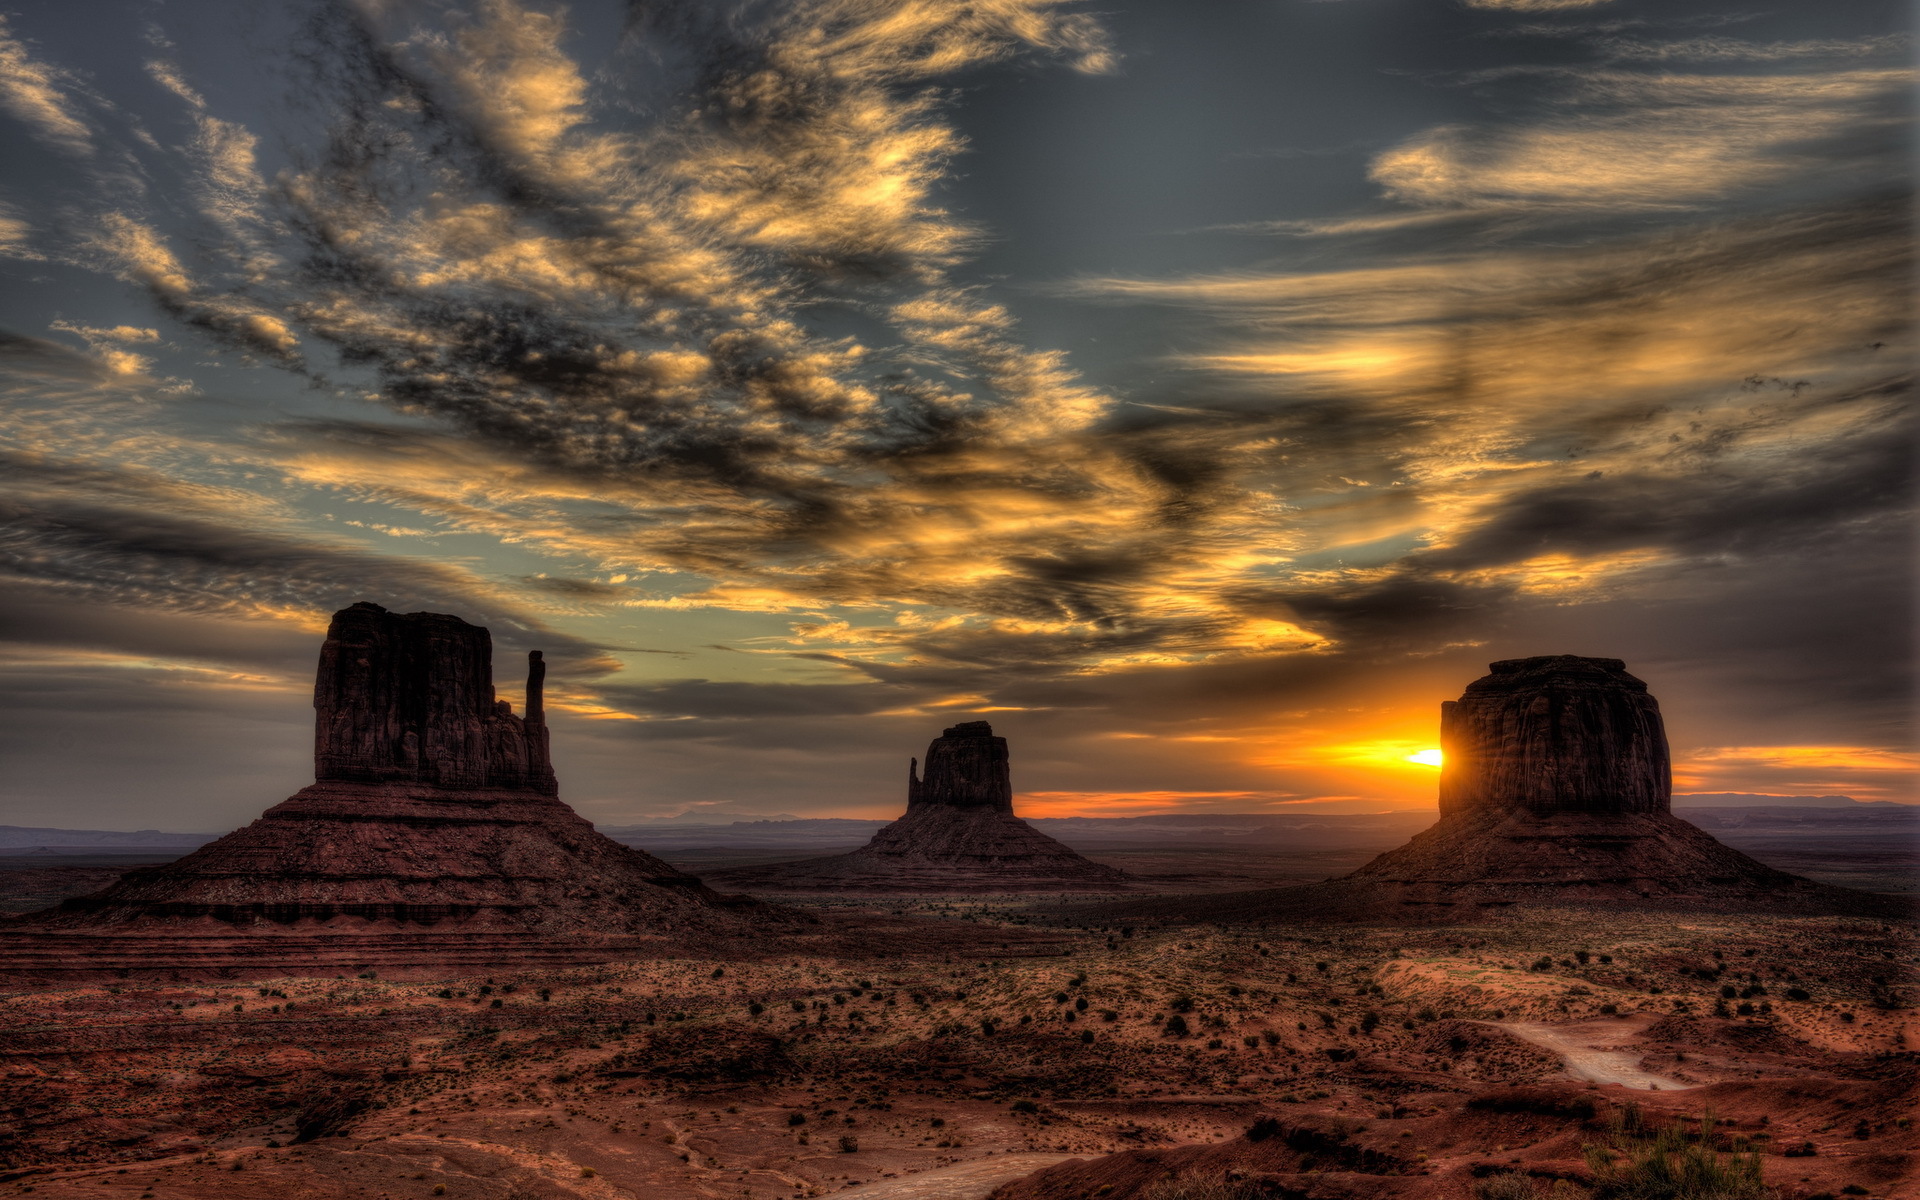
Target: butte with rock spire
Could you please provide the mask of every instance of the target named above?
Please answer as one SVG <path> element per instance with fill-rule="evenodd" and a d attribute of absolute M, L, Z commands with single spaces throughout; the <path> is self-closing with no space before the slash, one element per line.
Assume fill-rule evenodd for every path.
<path fill-rule="evenodd" d="M 923 774 L 916 760 L 909 760 L 907 810 L 903 816 L 878 831 L 865 847 L 843 855 L 709 873 L 706 878 L 730 887 L 773 892 L 811 890 L 933 893 L 1119 890 L 1134 881 L 1125 871 L 1089 860 L 1014 815 L 1007 740 L 994 734 L 988 721 L 973 721 L 950 726 L 928 747 Z"/>
<path fill-rule="evenodd" d="M 494 695 L 490 632 L 449 614 L 392 612 L 364 601 L 334 614 L 321 650 L 316 686 L 315 782 L 245 826 L 170 864 L 131 872 L 106 889 L 0 926 L 0 954 L 6 974 L 55 978 L 163 972 L 303 973 L 345 967 L 427 972 L 599 961 L 645 953 L 675 937 L 745 934 L 788 918 L 742 897 L 723 897 L 658 858 L 608 839 L 559 799 L 544 716 L 542 654 L 531 651 L 524 713 Z"/>
<path fill-rule="evenodd" d="M 1617 659 L 1559 655 L 1497 661 L 1456 700 L 1442 704 L 1438 822 L 1344 878 L 1284 889 L 1104 905 L 1102 915 L 1227 921 L 1308 919 L 1448 923 L 1546 907 L 1903 916 L 1906 904 L 1890 897 L 1822 884 L 1767 867 L 1672 814 L 1669 750 L 1660 708 L 1646 686 Z"/>

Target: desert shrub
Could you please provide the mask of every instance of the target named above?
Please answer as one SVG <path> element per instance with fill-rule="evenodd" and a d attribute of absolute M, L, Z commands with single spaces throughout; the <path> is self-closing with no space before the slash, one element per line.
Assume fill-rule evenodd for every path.
<path fill-rule="evenodd" d="M 1165 1035 L 1182 1037 L 1187 1036 L 1191 1031 L 1185 1018 L 1176 1014 L 1169 1018 L 1164 1027 Z"/>
<path fill-rule="evenodd" d="M 1608 1146 L 1587 1146 L 1584 1151 L 1593 1180 L 1593 1200 L 1775 1200 L 1776 1193 L 1763 1182 L 1761 1152 L 1747 1149 L 1744 1139 L 1736 1139 L 1731 1152 L 1717 1151 L 1713 1144 L 1713 1117 L 1703 1115 L 1697 1137 L 1691 1137 L 1678 1122 L 1655 1130 L 1635 1130 L 1624 1113 L 1612 1123 Z"/>
<path fill-rule="evenodd" d="M 1466 1106 L 1471 1109 L 1501 1113 L 1526 1113 L 1582 1120 L 1590 1119 L 1596 1114 L 1592 1099 L 1582 1096 L 1567 1096 L 1543 1089 L 1517 1088 L 1475 1097 Z"/>
<path fill-rule="evenodd" d="M 1261 1200 L 1264 1191 L 1253 1183 L 1228 1179 L 1224 1175 L 1214 1176 L 1193 1172 L 1154 1181 L 1141 1192 L 1142 1200 Z"/>
<path fill-rule="evenodd" d="M 1031 1114 L 1039 1112 L 1039 1107 L 1034 1101 L 1024 1099 L 1013 1102 L 1010 1111 L 1019 1114 Z"/>
<path fill-rule="evenodd" d="M 840 1152 L 845 1153 L 858 1153 L 859 1145 L 857 1137 L 849 1134 L 840 1136 L 838 1140 Z"/>
<path fill-rule="evenodd" d="M 1532 1180 L 1522 1172 L 1501 1172 L 1477 1183 L 1473 1191 L 1478 1200 L 1535 1200 L 1536 1193 Z"/>

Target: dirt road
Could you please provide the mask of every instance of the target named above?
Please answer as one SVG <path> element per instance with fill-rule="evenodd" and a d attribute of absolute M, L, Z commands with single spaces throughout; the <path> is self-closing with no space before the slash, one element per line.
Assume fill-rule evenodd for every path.
<path fill-rule="evenodd" d="M 833 1193 L 834 1200 L 980 1200 L 1001 1184 L 1063 1161 L 1083 1156 L 1054 1153 L 1020 1153 L 994 1156 L 855 1186 Z"/>
<path fill-rule="evenodd" d="M 1559 1055 L 1570 1078 L 1604 1084 L 1619 1084 L 1632 1089 L 1669 1091 L 1686 1090 L 1692 1085 L 1649 1073 L 1639 1067 L 1640 1052 L 1620 1045 L 1638 1034 L 1642 1026 L 1624 1020 L 1559 1026 L 1519 1022 L 1489 1024 Z"/>

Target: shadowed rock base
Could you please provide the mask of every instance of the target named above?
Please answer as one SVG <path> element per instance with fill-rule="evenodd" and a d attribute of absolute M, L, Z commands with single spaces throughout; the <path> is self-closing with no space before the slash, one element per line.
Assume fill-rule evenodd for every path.
<path fill-rule="evenodd" d="M 348 966 L 391 974 L 443 974 L 465 970 L 602 962 L 661 949 L 675 938 L 745 935 L 782 922 L 780 913 L 743 897 L 724 897 L 652 856 L 608 839 L 557 799 L 525 791 L 443 791 L 417 785 L 326 783 L 308 787 L 243 828 L 171 864 L 130 872 L 109 888 L 0 926 L 0 977 L 52 980 L 114 977 L 333 973 Z"/>
<path fill-rule="evenodd" d="M 815 890 L 920 893 L 1066 891 L 1102 891 L 1126 888 L 1134 879 L 1124 871 L 1089 860 L 1009 813 L 921 806 L 877 832 L 869 845 L 846 855 L 710 873 L 705 878 L 724 887 L 778 892 Z"/>
<path fill-rule="evenodd" d="M 1915 916 L 1911 899 L 1833 887 L 1779 871 L 1728 847 L 1685 820 L 1666 814 L 1559 814 L 1543 817 L 1495 811 L 1449 817 L 1344 878 L 1289 888 L 1101 905 L 1102 920 L 1191 920 L 1224 923 L 1344 922 L 1449 923 L 1524 916 L 1541 907 L 1590 908 L 1601 911 L 1763 912 L 1774 915 L 1845 915 L 1890 918 Z"/>

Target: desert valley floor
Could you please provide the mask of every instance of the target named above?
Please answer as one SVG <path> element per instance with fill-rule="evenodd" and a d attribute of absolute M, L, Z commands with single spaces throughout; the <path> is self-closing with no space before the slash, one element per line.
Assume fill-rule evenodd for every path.
<path fill-rule="evenodd" d="M 1259 1181 L 1273 1197 L 1468 1196 L 1495 1175 L 1593 1183 L 1581 1151 L 1668 1122 L 1711 1116 L 1714 1145 L 1759 1150 L 1766 1180 L 1788 1196 L 1916 1196 L 1912 1010 L 1898 990 L 1915 945 L 1904 927 L 1857 919 L 1666 916 L 1544 911 L 1523 922 L 1426 929 L 1087 926 L 1069 898 L 812 900 L 827 932 L 770 954 L 680 946 L 672 957 L 601 967 L 422 982 L 356 977 L 82 985 L 0 999 L 2 1194 L 166 1200 L 207 1197 L 635 1197 L 781 1200 L 839 1194 L 850 1200 L 1117 1200 L 1165 1194 L 1164 1178 Z M 877 951 L 901 920 L 927 921 L 908 953 Z"/>

